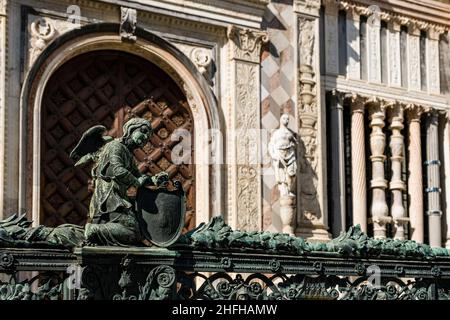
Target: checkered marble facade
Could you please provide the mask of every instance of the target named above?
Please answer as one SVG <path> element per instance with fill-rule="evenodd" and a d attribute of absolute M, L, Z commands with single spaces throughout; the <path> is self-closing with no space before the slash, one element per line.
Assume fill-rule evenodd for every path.
<path fill-rule="evenodd" d="M 292 115 L 289 125 L 296 132 L 294 116 L 295 100 L 295 74 L 296 66 L 294 45 L 295 41 L 295 15 L 291 1 L 273 1 L 268 5 L 264 16 L 263 27 L 267 29 L 269 36 L 269 41 L 262 53 L 261 66 L 261 128 L 268 133 L 263 137 L 262 145 L 267 146 L 271 131 L 278 128 L 280 115 L 285 112 Z M 281 222 L 279 216 L 279 194 L 267 149 L 263 153 L 263 175 L 262 179 L 263 189 L 263 226 L 264 230 L 281 231 Z"/>

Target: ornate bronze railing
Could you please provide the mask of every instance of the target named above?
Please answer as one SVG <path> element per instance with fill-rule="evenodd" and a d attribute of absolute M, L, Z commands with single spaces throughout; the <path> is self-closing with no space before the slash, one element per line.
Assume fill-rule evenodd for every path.
<path fill-rule="evenodd" d="M 152 247 L 106 247 L 46 248 L 6 247 L 0 248 L 0 299 L 105 299 L 128 300 L 174 299 L 189 300 L 199 299 L 214 300 L 228 299 L 245 300 L 348 299 L 429 300 L 450 298 L 450 255 L 445 248 L 433 248 L 410 241 L 376 240 L 368 237 L 355 227 L 328 243 L 311 243 L 288 235 L 265 232 L 249 233 L 231 230 L 220 218 L 215 218 L 207 225 L 183 237 L 174 245 L 167 249 Z"/>

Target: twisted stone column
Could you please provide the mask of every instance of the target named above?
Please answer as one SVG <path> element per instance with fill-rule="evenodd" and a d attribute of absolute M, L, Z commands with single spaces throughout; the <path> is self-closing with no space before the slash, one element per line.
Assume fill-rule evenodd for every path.
<path fill-rule="evenodd" d="M 406 107 L 407 113 L 407 120 L 409 125 L 408 148 L 408 175 L 409 173 L 408 182 L 409 212 L 411 231 L 411 240 L 414 240 L 419 243 L 423 243 L 424 239 L 424 228 L 423 193 L 422 170 L 421 142 L 420 125 L 421 115 L 423 111 L 421 107 L 411 104 Z"/>
<path fill-rule="evenodd" d="M 364 113 L 365 99 L 356 95 L 351 95 L 351 156 L 352 178 L 352 197 L 353 219 L 353 224 L 355 225 L 359 224 L 363 232 L 367 232 L 367 197 L 366 174 L 365 134 L 364 123 Z"/>
<path fill-rule="evenodd" d="M 430 246 L 435 247 L 441 247 L 441 219 L 442 213 L 440 203 L 440 194 L 441 190 L 440 185 L 440 169 L 438 131 L 439 117 L 437 111 L 433 110 L 427 113 L 426 133 L 426 154 L 427 158 L 425 162 L 427 173 L 427 186 L 426 190 L 428 201 L 428 205 L 427 216 L 428 214 L 429 242 Z"/>
<path fill-rule="evenodd" d="M 386 238 L 386 224 L 392 220 L 388 216 L 388 207 L 386 202 L 385 191 L 387 187 L 387 182 L 384 177 L 384 162 L 386 158 L 384 153 L 386 142 L 385 134 L 383 132 L 385 113 L 385 105 L 375 100 L 371 102 L 370 113 L 370 126 L 372 130 L 370 137 L 370 142 L 371 154 L 370 158 L 372 162 L 372 178 L 371 183 L 372 195 L 371 214 L 374 227 L 374 237 L 380 239 Z"/>
<path fill-rule="evenodd" d="M 391 210 L 391 214 L 394 224 L 394 239 L 405 240 L 405 229 L 409 220 L 406 215 L 405 209 L 403 205 L 403 198 L 402 194 L 405 189 L 405 184 L 401 178 L 404 142 L 403 136 L 400 131 L 404 128 L 403 123 L 403 107 L 398 103 L 394 103 L 391 108 L 390 127 L 392 131 L 390 142 L 392 175 L 389 187 L 392 193 L 392 198 L 393 200 Z"/>

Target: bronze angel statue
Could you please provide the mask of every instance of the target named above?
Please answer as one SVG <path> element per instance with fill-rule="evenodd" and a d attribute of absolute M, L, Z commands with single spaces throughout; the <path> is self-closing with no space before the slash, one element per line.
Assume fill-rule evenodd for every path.
<path fill-rule="evenodd" d="M 168 173 L 162 172 L 152 177 L 141 173 L 136 166 L 133 156 L 133 150 L 144 147 L 151 137 L 152 129 L 150 122 L 141 118 L 133 118 L 124 124 L 122 137 L 115 139 L 105 134 L 106 128 L 101 125 L 94 126 L 86 131 L 69 156 L 76 161 L 75 167 L 88 163 L 94 163 L 91 172 L 93 182 L 94 192 L 90 204 L 88 222 L 85 227 L 85 236 L 88 244 L 112 245 L 122 245 L 137 244 L 143 240 L 131 201 L 127 195 L 127 191 L 131 186 L 138 187 L 151 184 L 159 185 L 168 181 Z"/>

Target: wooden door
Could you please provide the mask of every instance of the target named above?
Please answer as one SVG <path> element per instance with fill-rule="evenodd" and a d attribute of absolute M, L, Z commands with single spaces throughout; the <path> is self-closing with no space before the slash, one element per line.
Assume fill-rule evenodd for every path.
<path fill-rule="evenodd" d="M 130 54 L 113 51 L 98 51 L 79 56 L 67 62 L 52 76 L 46 88 L 43 101 L 42 128 L 41 220 L 44 225 L 55 226 L 64 223 L 85 224 L 92 191 L 88 189 L 90 167 L 75 168 L 73 162 L 69 157 L 70 152 L 76 144 L 84 131 L 94 125 L 101 124 L 109 128 L 109 135 L 116 137 L 122 135 L 122 125 L 131 117 L 139 116 L 151 121 L 154 131 L 151 141 L 143 149 L 135 152 L 140 170 L 150 174 L 154 174 L 163 170 L 168 172 L 171 178 L 180 180 L 187 191 L 187 228 L 194 227 L 195 198 L 194 189 L 194 164 L 172 164 L 171 151 L 178 141 L 171 141 L 171 133 L 179 127 L 189 131 L 193 137 L 193 120 L 184 95 L 172 79 L 162 70 L 148 61 Z"/>

